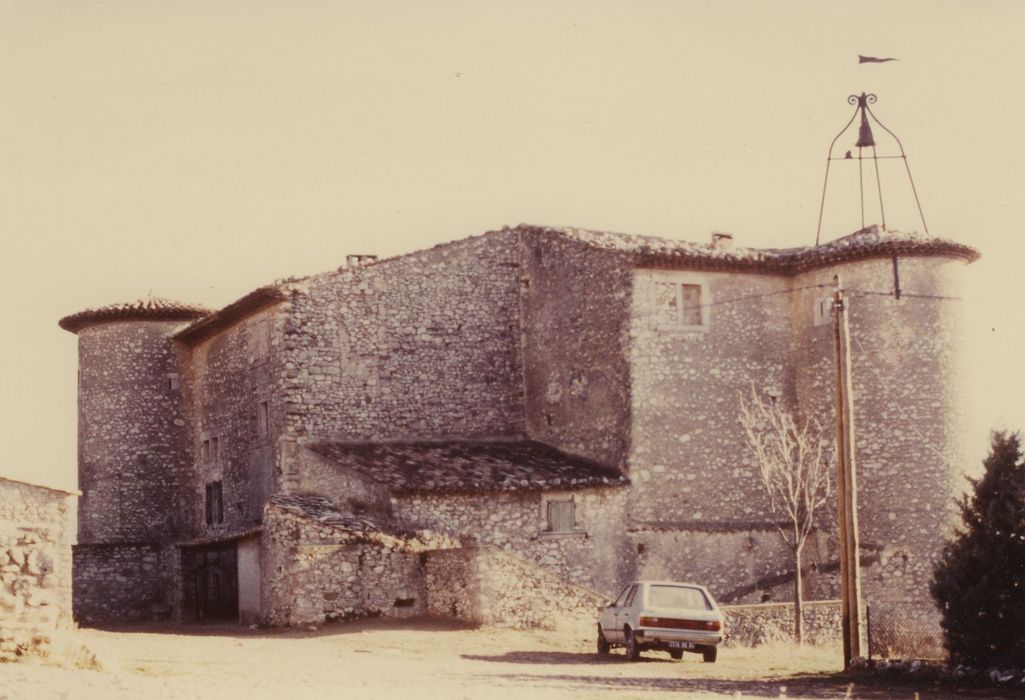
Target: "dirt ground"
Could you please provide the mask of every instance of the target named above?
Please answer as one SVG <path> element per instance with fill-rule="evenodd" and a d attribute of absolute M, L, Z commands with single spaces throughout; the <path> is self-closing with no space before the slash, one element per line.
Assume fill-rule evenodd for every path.
<path fill-rule="evenodd" d="M 717 663 L 705 665 L 699 655 L 686 654 L 683 661 L 671 661 L 666 653 L 647 652 L 639 662 L 629 663 L 617 650 L 605 658 L 594 652 L 594 641 L 588 629 L 528 632 L 468 629 L 440 621 L 419 619 L 403 621 L 365 621 L 302 631 L 240 630 L 236 627 L 169 626 L 112 630 L 81 629 L 56 643 L 55 659 L 69 660 L 78 644 L 86 644 L 102 666 L 99 670 L 71 669 L 36 663 L 0 664 L 0 700 L 42 700 L 52 698 L 230 698 L 290 700 L 297 698 L 404 698 L 453 700 L 483 698 L 601 699 L 786 697 L 791 698 L 885 698 L 996 697 L 995 690 L 940 690 L 929 683 L 896 685 L 842 675 L 839 650 L 789 648 L 721 649 Z"/>

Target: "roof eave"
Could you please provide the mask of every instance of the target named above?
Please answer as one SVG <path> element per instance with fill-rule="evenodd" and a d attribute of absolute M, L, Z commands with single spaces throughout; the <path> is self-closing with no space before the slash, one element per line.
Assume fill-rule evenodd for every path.
<path fill-rule="evenodd" d="M 171 336 L 176 340 L 191 346 L 209 337 L 251 315 L 285 300 L 286 296 L 283 290 L 272 285 L 259 288 L 217 311 L 198 320 Z"/>

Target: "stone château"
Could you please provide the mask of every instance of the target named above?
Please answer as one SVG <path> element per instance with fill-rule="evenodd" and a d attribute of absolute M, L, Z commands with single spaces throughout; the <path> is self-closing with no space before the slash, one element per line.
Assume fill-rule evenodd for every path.
<path fill-rule="evenodd" d="M 520 225 L 385 260 L 356 255 L 335 272 L 271 283 L 216 311 L 154 298 L 74 313 L 59 322 L 79 341 L 79 538 L 74 554 L 74 606 L 79 621 L 236 618 L 244 623 L 303 624 L 367 614 L 444 613 L 472 619 L 528 618 L 556 598 L 586 607 L 589 601 L 542 593 L 557 587 L 611 594 L 634 577 L 686 579 L 705 583 L 723 603 L 787 600 L 791 564 L 737 420 L 740 397 L 754 388 L 831 427 L 835 384 L 830 293 L 835 274 L 852 293 L 851 322 L 864 593 L 871 604 L 928 604 L 927 586 L 964 465 L 960 306 L 938 298 L 958 295 L 964 268 L 979 254 L 960 243 L 871 227 L 820 246 L 787 249 L 744 249 L 721 233 L 706 244 L 592 231 Z M 837 540 L 829 511 L 809 544 L 809 598 L 836 593 Z"/>

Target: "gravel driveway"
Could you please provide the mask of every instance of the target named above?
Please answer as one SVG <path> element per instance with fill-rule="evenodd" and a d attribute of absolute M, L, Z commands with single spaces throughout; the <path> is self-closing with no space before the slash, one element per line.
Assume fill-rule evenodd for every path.
<path fill-rule="evenodd" d="M 716 664 L 703 664 L 700 656 L 687 654 L 683 661 L 672 661 L 665 653 L 647 652 L 639 662 L 627 663 L 620 652 L 604 657 L 597 655 L 589 629 L 554 632 L 528 632 L 470 629 L 435 620 L 371 621 L 327 626 L 317 631 L 240 630 L 235 627 L 166 626 L 117 630 L 80 630 L 71 639 L 89 646 L 101 663 L 101 670 L 73 670 L 31 663 L 0 665 L 0 700 L 41 700 L 51 698 L 231 698 L 289 700 L 296 698 L 404 698 L 457 700 L 461 698 L 578 698 L 582 699 L 787 697 L 794 698 L 915 698 L 956 697 L 993 697 L 993 691 L 978 693 L 940 691 L 930 686 L 867 684 L 841 676 L 838 651 L 815 649 L 722 649 Z"/>

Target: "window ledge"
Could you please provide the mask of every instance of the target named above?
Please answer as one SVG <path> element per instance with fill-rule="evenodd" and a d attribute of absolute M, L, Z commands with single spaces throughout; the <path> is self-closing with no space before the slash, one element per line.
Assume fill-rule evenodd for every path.
<path fill-rule="evenodd" d="M 542 540 L 550 540 L 577 538 L 583 539 L 587 537 L 588 535 L 587 531 L 582 529 L 577 529 L 569 531 L 540 531 L 538 534 L 538 538 Z"/>

